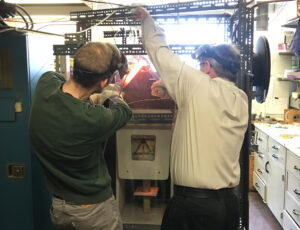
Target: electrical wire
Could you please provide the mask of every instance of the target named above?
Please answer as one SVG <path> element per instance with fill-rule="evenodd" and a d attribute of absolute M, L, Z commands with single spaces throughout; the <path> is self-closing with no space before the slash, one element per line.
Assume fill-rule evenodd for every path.
<path fill-rule="evenodd" d="M 13 31 L 15 29 L 13 28 L 10 28 L 6 29 L 0 30 L 0 34 L 3 33 L 10 31 Z"/>
<path fill-rule="evenodd" d="M 35 30 L 38 31 L 39 31 L 43 28 L 50 26 L 75 26 L 71 24 L 48 24 L 43 26 L 42 26 L 39 28 Z"/>
<path fill-rule="evenodd" d="M 16 4 L 10 4 L 10 11 L 12 12 L 8 12 L 9 15 L 13 17 L 15 16 L 15 13 L 20 16 L 25 24 L 25 26 L 23 29 L 23 31 L 33 31 L 32 28 L 33 30 L 34 23 L 29 13 L 22 7 Z M 11 27 L 4 21 L 3 17 L 0 17 L 0 20 L 1 24 L 5 26 L 0 32 L 3 33 L 10 31 L 22 31 L 22 29 L 15 27 Z M 30 22 L 30 26 L 29 23 L 25 17 L 26 16 L 27 16 Z M 4 3 L 4 0 L 2 0 L 1 3 Z"/>
<path fill-rule="evenodd" d="M 22 18 L 24 23 L 25 23 L 26 29 L 29 29 L 29 26 L 27 21 L 23 15 L 17 10 L 16 9 L 16 13 Z"/>
<path fill-rule="evenodd" d="M 63 34 L 59 34 L 47 32 L 40 31 L 29 29 L 25 29 L 14 27 L 5 27 L 0 25 L 0 27 L 2 27 L 5 29 L 1 30 L 0 29 L 0 33 L 3 33 L 9 31 L 24 32 L 22 33 L 28 32 L 37 33 L 49 35 L 58 36 L 64 37 L 64 35 Z"/>
<path fill-rule="evenodd" d="M 260 2 L 256 4 L 251 7 L 252 8 L 262 5 L 270 3 L 286 2 L 291 1 L 296 1 L 294 0 L 269 0 L 271 1 L 266 1 Z M 248 5 L 254 1 L 250 1 L 250 2 L 245 5 Z"/>
<path fill-rule="evenodd" d="M 113 9 L 113 7 L 111 6 L 116 5 L 126 7 L 130 7 L 123 4 L 118 4 L 109 2 L 97 1 L 92 1 L 90 2 L 103 3 L 109 4 Z M 119 31 L 115 31 L 117 32 L 113 35 L 114 43 L 117 44 L 116 37 L 120 32 L 122 32 L 120 29 Z M 114 29 L 113 26 L 110 26 L 113 32 Z M 124 36 L 126 36 L 126 32 L 124 29 Z M 108 18 L 104 19 L 101 23 L 105 21 L 105 20 Z M 131 25 L 129 29 L 131 30 L 132 26 L 131 28 Z M 93 26 L 99 25 L 97 24 Z M 111 16 L 110 14 L 109 17 Z"/>
<path fill-rule="evenodd" d="M 74 25 L 72 24 L 59 24 L 51 23 L 51 22 L 63 23 L 63 22 L 67 23 L 65 22 L 73 22 L 69 20 L 61 21 L 55 20 L 57 21 L 49 21 L 34 23 L 34 25 L 41 24 L 46 24 L 46 25 L 41 26 L 40 28 L 36 29 L 36 31 L 38 31 L 45 27 L 49 26 L 53 26 L 68 25 Z M 15 20 L 7 20 L 7 22 L 11 22 L 20 23 L 23 21 Z M 47 24 L 45 23 L 50 23 L 52 24 Z M 0 20 L 1 22 L 1 17 Z M 59 20 L 61 20 L 60 18 Z"/>
<path fill-rule="evenodd" d="M 7 3 L 3 0 L 1 0 L 0 3 L 0 16 L 4 18 L 13 17 L 15 16 L 15 4 Z"/>
<path fill-rule="evenodd" d="M 282 12 L 286 6 L 287 4 L 287 2 L 284 2 L 284 4 L 280 6 L 280 9 L 278 13 L 269 20 L 269 24 L 272 24 L 273 23 L 276 18 L 277 20 L 277 18 Z"/>
<path fill-rule="evenodd" d="M 64 37 L 64 36 L 63 34 L 59 34 L 47 32 L 40 31 L 29 29 L 28 30 L 26 29 L 27 30 L 23 29 L 16 28 L 15 27 L 16 31 L 25 32 L 30 32 L 43 34 L 57 36 Z"/>
<path fill-rule="evenodd" d="M 6 22 L 3 17 L 0 16 L 0 25 L 7 26 L 8 27 L 8 25 L 6 23 Z"/>
<path fill-rule="evenodd" d="M 157 101 L 168 100 L 170 99 L 164 99 L 158 98 L 160 99 L 144 99 L 130 102 L 126 103 L 129 105 L 141 102 L 150 101 Z"/>
<path fill-rule="evenodd" d="M 121 29 L 120 30 L 116 32 L 113 36 L 114 42 L 116 46 L 117 44 L 116 37 L 118 34 L 118 33 L 122 32 Z M 117 4 L 115 4 L 110 2 L 109 5 L 113 8 L 112 6 L 115 5 Z M 114 30 L 113 26 L 112 25 L 111 28 L 113 32 Z M 126 33 L 124 29 L 124 36 L 126 36 Z M 126 8 L 126 5 L 122 5 L 120 6 L 125 6 Z M 130 28 L 131 30 L 131 25 Z"/>
<path fill-rule="evenodd" d="M 103 1 L 91 0 L 81 0 L 85 2 L 100 3 L 107 4 L 119 6 L 127 6 L 123 4 L 122 4 L 107 2 Z"/>
<path fill-rule="evenodd" d="M 16 3 L 16 8 L 20 9 L 22 11 L 26 14 L 29 19 L 31 23 L 31 25 L 30 29 L 33 29 L 34 24 L 32 19 L 30 15 L 24 8 L 17 4 Z"/>
<path fill-rule="evenodd" d="M 109 18 L 114 14 L 117 12 L 115 11 L 114 11 L 102 20 L 94 25 L 89 27 L 86 29 L 76 32 L 75 33 L 77 34 L 85 32 L 93 27 L 97 26 L 101 24 Z"/>

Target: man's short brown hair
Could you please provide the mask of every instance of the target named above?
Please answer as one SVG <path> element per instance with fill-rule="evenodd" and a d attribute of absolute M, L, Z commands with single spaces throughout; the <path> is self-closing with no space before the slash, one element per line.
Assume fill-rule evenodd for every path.
<path fill-rule="evenodd" d="M 74 64 L 73 79 L 77 82 L 83 86 L 87 88 L 91 87 L 95 84 L 102 79 L 106 79 L 110 78 L 113 73 L 118 69 L 120 64 L 122 64 L 126 58 L 118 49 L 115 45 L 109 43 L 97 42 L 90 42 L 78 49 L 78 50 L 75 54 L 74 60 Z"/>

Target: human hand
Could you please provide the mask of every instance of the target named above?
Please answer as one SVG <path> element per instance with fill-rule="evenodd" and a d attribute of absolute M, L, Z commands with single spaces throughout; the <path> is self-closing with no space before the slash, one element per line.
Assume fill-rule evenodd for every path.
<path fill-rule="evenodd" d="M 121 91 L 121 87 L 115 84 L 110 84 L 104 88 L 101 93 L 92 94 L 90 97 L 90 100 L 92 104 L 98 104 L 103 105 L 106 100 L 109 99 L 113 100 L 116 98 L 122 98 Z"/>
<path fill-rule="evenodd" d="M 170 97 L 167 90 L 165 86 L 161 80 L 157 80 L 159 81 L 154 82 L 151 87 L 151 95 L 153 96 L 160 97 L 162 99 L 170 99 Z"/>
<path fill-rule="evenodd" d="M 137 8 L 133 8 L 131 11 L 133 15 L 134 14 L 136 18 L 137 19 L 143 22 L 145 19 L 146 18 L 150 15 L 147 9 L 143 8 L 145 7 L 138 6 Z"/>

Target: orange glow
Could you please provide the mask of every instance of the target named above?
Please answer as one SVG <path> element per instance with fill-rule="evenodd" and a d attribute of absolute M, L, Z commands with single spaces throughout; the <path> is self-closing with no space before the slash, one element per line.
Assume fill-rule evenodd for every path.
<path fill-rule="evenodd" d="M 130 72 L 126 75 L 125 75 L 123 79 L 124 85 L 124 89 L 127 86 L 142 68 L 142 67 L 147 66 L 147 62 L 145 60 L 141 59 L 134 65 L 134 66 Z"/>

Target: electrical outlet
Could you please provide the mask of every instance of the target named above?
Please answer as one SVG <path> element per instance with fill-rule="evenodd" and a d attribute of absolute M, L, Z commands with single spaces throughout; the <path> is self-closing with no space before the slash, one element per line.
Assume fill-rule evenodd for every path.
<path fill-rule="evenodd" d="M 24 164 L 10 163 L 12 164 L 7 164 L 7 177 L 13 179 L 24 179 L 25 177 L 25 164 Z"/>

